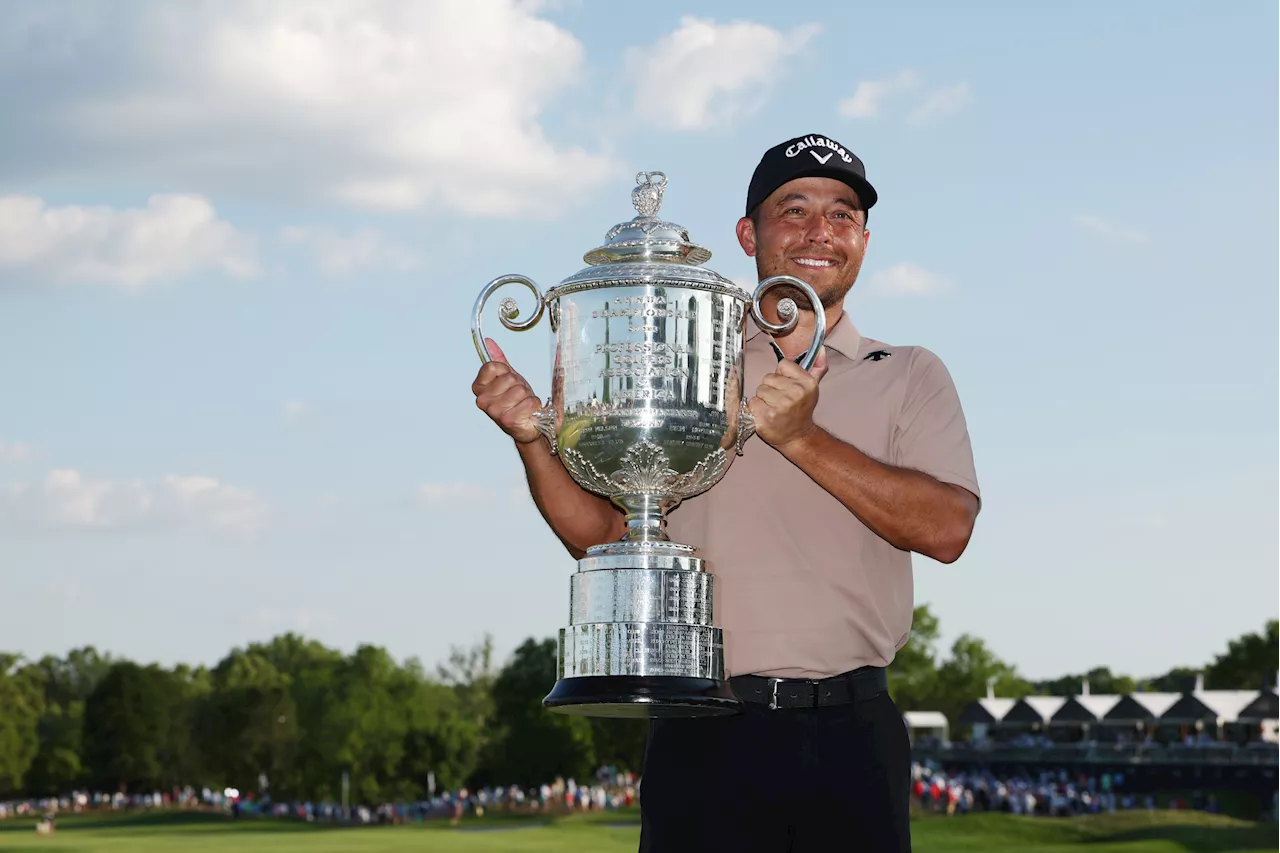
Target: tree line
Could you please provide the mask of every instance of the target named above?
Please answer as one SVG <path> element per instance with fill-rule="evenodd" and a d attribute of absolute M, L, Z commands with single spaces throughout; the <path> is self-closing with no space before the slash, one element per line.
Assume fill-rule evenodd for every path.
<path fill-rule="evenodd" d="M 63 794 L 73 790 L 148 792 L 189 785 L 259 792 L 262 776 L 273 800 L 339 800 L 342 775 L 348 774 L 351 801 L 369 803 L 424 798 L 432 778 L 440 791 L 494 784 L 535 786 L 559 776 L 589 779 L 602 764 L 640 772 L 647 731 L 644 721 L 568 717 L 545 712 L 540 703 L 556 678 L 556 640 L 528 638 L 499 668 L 489 638 L 469 648 L 457 648 L 430 673 L 415 658 L 399 664 L 384 648 L 364 644 L 348 655 L 292 633 L 234 650 L 213 667 L 180 665 L 170 668 L 116 658 L 89 647 L 34 661 L 0 652 L 0 799 Z M 890 690 L 902 710 L 940 710 L 952 719 L 991 682 L 1001 696 L 1077 693 L 1086 677 L 1093 693 L 1188 689 L 1199 672 L 1210 689 L 1256 689 L 1273 682 L 1277 669 L 1277 620 L 1268 621 L 1261 632 L 1242 635 L 1204 668 L 1177 668 L 1157 677 L 1137 680 L 1102 667 L 1040 683 L 1027 680 L 975 636 L 959 636 L 945 655 L 940 651 L 938 622 L 926 605 L 916 608 L 912 637 L 891 668 Z"/>

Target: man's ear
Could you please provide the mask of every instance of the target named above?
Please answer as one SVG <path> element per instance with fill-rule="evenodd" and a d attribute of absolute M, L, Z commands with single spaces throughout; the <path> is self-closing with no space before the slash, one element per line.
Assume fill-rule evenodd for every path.
<path fill-rule="evenodd" d="M 756 239 L 754 223 L 749 217 L 743 217 L 737 222 L 736 229 L 736 234 L 740 244 L 745 254 L 750 257 L 756 255 Z"/>

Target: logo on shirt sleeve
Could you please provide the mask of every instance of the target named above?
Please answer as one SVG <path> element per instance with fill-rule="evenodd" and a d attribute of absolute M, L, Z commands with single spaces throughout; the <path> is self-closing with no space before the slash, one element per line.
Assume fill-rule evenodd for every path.
<path fill-rule="evenodd" d="M 864 361 L 869 360 L 877 362 L 883 359 L 891 357 L 891 353 L 884 350 L 878 350 L 870 353 L 864 357 Z"/>

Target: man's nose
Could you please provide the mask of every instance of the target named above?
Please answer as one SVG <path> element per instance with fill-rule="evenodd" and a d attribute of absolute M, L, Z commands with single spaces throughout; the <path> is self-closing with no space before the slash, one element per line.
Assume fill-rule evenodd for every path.
<path fill-rule="evenodd" d="M 821 243 L 830 243 L 832 239 L 832 228 L 830 222 L 823 216 L 816 216 L 810 221 L 808 231 L 807 238 L 810 242 Z"/>

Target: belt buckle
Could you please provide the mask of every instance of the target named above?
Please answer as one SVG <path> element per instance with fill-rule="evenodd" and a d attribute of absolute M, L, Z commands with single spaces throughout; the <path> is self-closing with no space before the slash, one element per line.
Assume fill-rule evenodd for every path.
<path fill-rule="evenodd" d="M 778 690 L 778 685 L 781 679 L 774 677 L 770 677 L 769 680 L 771 687 L 770 698 L 768 706 L 769 710 L 777 710 L 778 708 L 777 700 Z"/>

